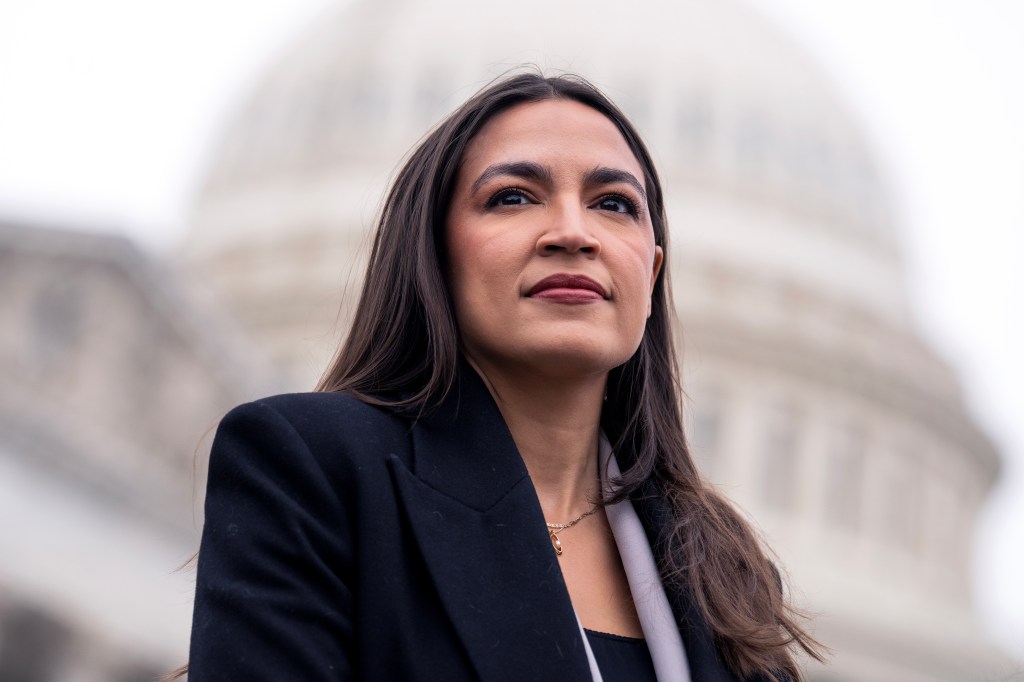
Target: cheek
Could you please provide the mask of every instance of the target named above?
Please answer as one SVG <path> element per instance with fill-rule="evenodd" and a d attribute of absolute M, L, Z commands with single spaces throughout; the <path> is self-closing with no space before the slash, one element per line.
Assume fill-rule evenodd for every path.
<path fill-rule="evenodd" d="M 653 244 L 641 243 L 635 244 L 625 252 L 629 253 L 628 263 L 624 263 L 624 270 L 629 274 L 624 279 L 628 287 L 626 294 L 629 300 L 628 311 L 628 323 L 631 328 L 638 329 L 641 335 L 651 310 L 652 277 L 655 266 L 656 253 Z"/>
<path fill-rule="evenodd" d="M 473 280 L 476 276 L 474 258 L 479 249 L 472 241 L 472 233 L 461 221 L 450 219 L 446 229 L 447 273 L 453 298 L 458 305 L 459 299 L 464 298 L 467 292 L 473 290 Z"/>
<path fill-rule="evenodd" d="M 479 315 L 476 311 L 480 308 L 481 286 L 478 275 L 470 264 L 463 261 L 451 264 L 449 281 L 456 322 L 459 328 L 463 330 L 477 326 L 476 319 Z"/>
<path fill-rule="evenodd" d="M 624 253 L 628 254 L 627 261 L 624 266 L 629 272 L 628 279 L 631 291 L 636 291 L 646 296 L 650 293 L 656 258 L 656 252 L 652 241 L 649 245 L 646 241 L 644 242 L 630 244 L 628 248 L 623 249 Z"/>
<path fill-rule="evenodd" d="M 450 233 L 448 248 L 448 278 L 457 323 L 462 333 L 474 337 L 491 334 L 502 325 L 502 311 L 507 311 L 518 291 L 515 268 L 506 249 L 495 239 L 485 239 L 479 234 L 467 235 L 456 227 Z"/>
<path fill-rule="evenodd" d="M 449 241 L 447 245 L 445 271 L 453 299 L 458 299 L 461 295 L 464 286 L 464 282 L 467 276 L 465 254 L 460 246 Z"/>
<path fill-rule="evenodd" d="M 478 300 L 490 300 L 498 297 L 503 299 L 518 294 L 518 278 L 523 266 L 523 245 L 512 237 L 514 233 L 510 230 L 494 231 L 463 229 L 454 224 L 448 239 L 448 270 L 453 296 L 460 296 L 467 301 Z"/>

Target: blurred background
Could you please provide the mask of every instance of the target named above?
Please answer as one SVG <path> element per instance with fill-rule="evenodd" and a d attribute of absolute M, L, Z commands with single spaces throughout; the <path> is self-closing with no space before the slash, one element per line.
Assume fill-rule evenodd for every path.
<path fill-rule="evenodd" d="M 1024 672 L 1024 397 L 1024 322 L 1024 89 L 1024 6 L 1014 0 L 637 0 L 631 3 L 525 0 L 511 5 L 442 0 L 181 0 L 174 2 L 37 0 L 0 5 L 0 682 L 150 680 L 186 659 L 193 574 L 174 570 L 197 549 L 206 451 L 218 418 L 234 404 L 273 392 L 310 389 L 342 336 L 379 198 L 401 157 L 430 126 L 491 78 L 523 63 L 584 74 L 619 102 L 647 137 L 665 183 L 673 241 L 670 260 L 682 326 L 689 432 L 703 470 L 758 523 L 790 576 L 797 601 L 817 615 L 813 629 L 836 653 L 831 665 L 807 667 L 811 681 L 1021 680 Z"/>

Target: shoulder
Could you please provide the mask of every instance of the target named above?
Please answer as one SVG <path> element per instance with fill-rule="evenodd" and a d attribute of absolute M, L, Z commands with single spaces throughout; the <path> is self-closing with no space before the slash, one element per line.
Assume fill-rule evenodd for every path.
<path fill-rule="evenodd" d="M 356 435 L 388 430 L 405 431 L 411 428 L 412 422 L 396 410 L 383 406 L 369 404 L 347 393 L 333 392 L 312 392 L 275 395 L 237 406 L 224 417 L 225 422 L 236 419 L 286 422 L 300 435 L 307 439 L 315 440 L 324 436 L 335 436 L 348 433 Z"/>
<path fill-rule="evenodd" d="M 346 464 L 358 465 L 394 454 L 404 459 L 407 455 L 412 421 L 397 411 L 383 406 L 371 405 L 345 393 L 316 392 L 285 394 L 267 397 L 237 406 L 225 415 L 218 428 L 214 444 L 214 457 L 221 448 L 217 441 L 228 442 L 246 441 L 254 449 L 260 449 L 269 455 L 286 456 L 295 462 L 297 452 L 302 450 L 303 459 L 311 458 L 323 468 L 335 469 Z"/>
<path fill-rule="evenodd" d="M 240 415 L 251 417 L 279 418 L 285 420 L 301 434 L 313 438 L 322 433 L 334 433 L 342 431 L 361 431 L 385 429 L 408 430 L 412 422 L 398 411 L 389 407 L 369 404 L 347 393 L 335 392 L 310 392 L 275 395 L 238 406 L 228 413 L 225 419 Z"/>

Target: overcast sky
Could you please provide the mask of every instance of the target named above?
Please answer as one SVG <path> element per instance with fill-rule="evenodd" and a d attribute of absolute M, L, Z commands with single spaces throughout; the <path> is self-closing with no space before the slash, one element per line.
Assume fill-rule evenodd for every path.
<path fill-rule="evenodd" d="M 986 623 L 998 639 L 1024 656 L 1024 489 L 1024 239 L 1024 3 L 1014 0 L 748 0 L 790 30 L 834 74 L 874 139 L 902 198 L 908 245 L 911 292 L 920 327 L 963 377 L 970 409 L 1001 449 L 1005 462 L 1003 478 L 983 516 L 976 542 L 974 582 Z"/>
<path fill-rule="evenodd" d="M 962 375 L 971 409 L 1006 457 L 1004 476 L 983 519 L 977 542 L 975 581 L 983 615 L 996 636 L 1024 653 L 1024 463 L 1024 223 L 1024 5 L 1017 0 L 749 0 L 806 46 L 836 78 L 879 151 L 901 197 L 908 242 L 911 292 L 923 331 Z M 178 0 L 172 3 L 131 0 L 0 0 L 0 217 L 52 219 L 126 233 L 156 252 L 173 246 L 183 233 L 191 194 L 200 177 L 209 144 L 223 124 L 235 97 L 247 88 L 280 47 L 331 4 L 330 0 Z"/>

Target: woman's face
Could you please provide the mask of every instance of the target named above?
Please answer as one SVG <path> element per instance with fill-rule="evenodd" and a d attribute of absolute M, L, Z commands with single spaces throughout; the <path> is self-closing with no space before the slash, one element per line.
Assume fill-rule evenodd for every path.
<path fill-rule="evenodd" d="M 485 370 L 526 371 L 558 376 L 603 373 L 627 361 L 638 348 L 651 307 L 650 296 L 664 256 L 656 244 L 646 198 L 641 167 L 614 123 L 592 108 L 567 99 L 520 104 L 492 118 L 467 146 L 447 218 L 446 233 L 450 285 L 463 346 L 470 358 Z"/>

